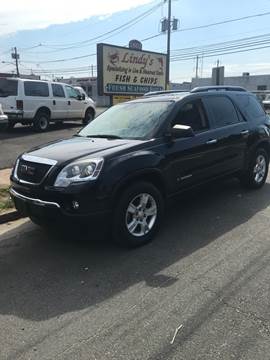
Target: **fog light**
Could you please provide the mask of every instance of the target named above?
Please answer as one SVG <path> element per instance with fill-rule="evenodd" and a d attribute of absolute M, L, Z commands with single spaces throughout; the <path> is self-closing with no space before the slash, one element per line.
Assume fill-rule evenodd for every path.
<path fill-rule="evenodd" d="M 79 209 L 79 205 L 80 206 L 78 202 L 76 201 L 72 201 L 72 206 L 74 210 L 75 208 L 75 210 Z"/>

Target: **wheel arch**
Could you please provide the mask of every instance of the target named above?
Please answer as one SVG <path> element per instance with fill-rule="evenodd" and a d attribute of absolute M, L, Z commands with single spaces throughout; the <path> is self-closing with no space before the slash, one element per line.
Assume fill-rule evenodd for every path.
<path fill-rule="evenodd" d="M 165 199 L 167 195 L 167 191 L 164 179 L 160 171 L 158 170 L 152 169 L 148 169 L 150 170 L 145 170 L 137 172 L 134 174 L 126 178 L 119 182 L 115 189 L 114 188 L 112 199 L 113 205 L 119 196 L 122 191 L 129 186 L 134 183 L 139 182 L 146 182 L 150 183 L 156 187 L 161 193 L 164 199 Z"/>
<path fill-rule="evenodd" d="M 40 113 L 42 112 L 47 113 L 50 118 L 51 118 L 51 111 L 48 107 L 44 106 L 42 106 L 38 108 L 35 114 L 35 117 Z"/>

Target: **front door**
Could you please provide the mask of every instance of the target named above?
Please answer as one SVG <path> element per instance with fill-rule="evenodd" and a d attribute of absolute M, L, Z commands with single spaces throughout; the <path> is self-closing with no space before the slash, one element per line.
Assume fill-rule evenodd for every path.
<path fill-rule="evenodd" d="M 215 155 L 212 148 L 209 145 L 209 141 L 212 137 L 209 123 L 205 109 L 201 100 L 198 98 L 194 100 L 189 101 L 181 105 L 170 125 L 172 127 L 177 124 L 185 125 L 189 126 L 193 129 L 194 133 L 193 137 L 175 139 L 171 142 L 168 142 L 167 146 L 166 163 L 168 164 L 169 168 L 171 182 L 170 187 L 172 192 L 176 192 L 182 189 L 204 181 L 212 176 L 212 169 L 215 164 Z"/>
<path fill-rule="evenodd" d="M 70 86 L 66 85 L 65 87 L 67 95 L 67 99 L 68 117 L 70 119 L 82 119 L 83 115 L 83 106 L 81 100 L 78 100 L 78 94 L 74 88 Z"/>

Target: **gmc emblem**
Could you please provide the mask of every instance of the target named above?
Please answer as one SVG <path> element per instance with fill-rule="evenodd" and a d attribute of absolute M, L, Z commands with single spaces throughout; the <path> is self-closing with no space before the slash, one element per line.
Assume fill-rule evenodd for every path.
<path fill-rule="evenodd" d="M 22 174 L 26 175 L 33 176 L 35 172 L 35 168 L 27 165 L 21 165 L 20 168 Z"/>

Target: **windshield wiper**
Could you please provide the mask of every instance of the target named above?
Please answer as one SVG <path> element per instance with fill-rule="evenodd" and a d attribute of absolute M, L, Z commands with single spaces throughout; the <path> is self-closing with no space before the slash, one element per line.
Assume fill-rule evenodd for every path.
<path fill-rule="evenodd" d="M 116 135 L 102 134 L 98 134 L 96 135 L 87 135 L 87 138 L 100 138 L 115 139 L 122 139 L 122 137 Z"/>

